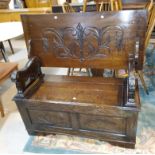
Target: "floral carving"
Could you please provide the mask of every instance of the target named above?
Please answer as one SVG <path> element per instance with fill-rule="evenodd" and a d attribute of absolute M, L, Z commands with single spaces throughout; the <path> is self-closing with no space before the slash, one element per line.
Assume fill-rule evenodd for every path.
<path fill-rule="evenodd" d="M 113 49 L 117 50 L 118 52 L 122 51 L 123 45 L 123 37 L 124 33 L 122 28 L 117 26 L 110 26 L 104 27 L 100 29 L 95 27 L 83 27 L 80 22 L 76 27 L 67 27 L 62 29 L 50 28 L 46 28 L 43 32 L 43 43 L 44 51 L 48 52 L 52 52 L 59 58 L 64 58 L 79 59 L 80 61 L 106 57 L 114 51 Z"/>

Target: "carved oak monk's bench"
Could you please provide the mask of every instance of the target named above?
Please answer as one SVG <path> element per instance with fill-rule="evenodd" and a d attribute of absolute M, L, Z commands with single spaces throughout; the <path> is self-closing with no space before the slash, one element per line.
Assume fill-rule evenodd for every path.
<path fill-rule="evenodd" d="M 22 20 L 24 29 L 25 37 L 29 51 L 29 61 L 23 69 L 13 74 L 11 79 L 15 82 L 18 91 L 14 99 L 16 103 L 27 130 L 29 134 L 46 133 L 48 134 L 53 133 L 67 134 L 92 138 L 96 138 L 100 140 L 104 140 L 113 144 L 125 147 L 134 148 L 136 139 L 136 134 L 138 114 L 140 107 L 140 102 L 138 88 L 138 83 L 134 76 L 134 72 L 136 68 L 141 68 L 143 64 L 143 50 L 146 27 L 146 13 L 144 10 L 138 11 L 128 11 L 97 13 L 81 13 L 59 14 L 29 15 L 22 15 Z M 41 67 L 93 68 L 100 69 L 106 68 L 111 69 L 124 69 L 128 70 L 129 77 L 124 79 L 112 78 L 95 77 L 43 75 L 41 71 Z"/>

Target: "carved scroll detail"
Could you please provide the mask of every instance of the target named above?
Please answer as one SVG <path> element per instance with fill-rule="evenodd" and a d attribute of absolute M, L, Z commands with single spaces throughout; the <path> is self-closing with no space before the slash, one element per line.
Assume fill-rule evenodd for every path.
<path fill-rule="evenodd" d="M 129 70 L 128 68 L 129 72 L 128 83 L 128 87 L 127 92 L 128 90 L 127 94 L 128 98 L 127 96 L 128 99 L 126 105 L 127 106 L 135 106 L 135 93 L 136 85 L 135 70 L 135 55 L 131 54 L 129 54 Z"/>
<path fill-rule="evenodd" d="M 113 52 L 113 49 L 117 50 L 118 52 L 122 51 L 123 45 L 123 38 L 124 34 L 122 28 L 118 26 L 110 26 L 104 27 L 100 29 L 96 27 L 83 27 L 80 22 L 76 27 L 68 27 L 61 29 L 52 28 L 48 28 L 43 31 L 43 43 L 44 51 L 48 52 L 52 51 L 58 58 L 62 58 L 79 59 L 80 61 L 106 57 Z"/>

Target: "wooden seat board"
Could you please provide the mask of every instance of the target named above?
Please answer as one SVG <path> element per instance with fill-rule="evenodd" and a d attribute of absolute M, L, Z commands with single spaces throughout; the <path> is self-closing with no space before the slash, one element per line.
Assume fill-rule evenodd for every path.
<path fill-rule="evenodd" d="M 105 105 L 117 106 L 121 106 L 122 101 L 123 97 L 123 86 L 124 80 L 116 79 L 112 80 L 112 78 L 110 79 L 106 79 L 105 82 L 103 78 L 102 82 L 97 82 L 94 78 L 92 82 L 88 80 L 93 78 L 86 77 L 87 81 L 79 81 L 83 79 L 83 77 L 79 77 L 74 83 L 74 78 L 70 77 L 63 78 L 56 76 L 56 77 L 52 79 L 53 76 L 51 76 L 50 81 L 45 81 L 35 93 L 31 98 L 31 99 L 36 100 L 45 101 L 43 100 L 66 102 L 86 103 L 100 105 L 104 104 Z M 106 82 L 109 81 L 109 83 Z M 116 82 L 119 81 L 119 83 Z M 110 98 L 108 97 L 111 96 Z"/>

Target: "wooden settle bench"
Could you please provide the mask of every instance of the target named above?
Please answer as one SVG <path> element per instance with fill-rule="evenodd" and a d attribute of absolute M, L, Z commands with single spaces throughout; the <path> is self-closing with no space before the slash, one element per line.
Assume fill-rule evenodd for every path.
<path fill-rule="evenodd" d="M 14 99 L 16 103 L 27 130 L 30 135 L 34 135 L 38 133 L 42 133 L 49 134 L 54 133 L 67 134 L 92 138 L 96 138 L 100 140 L 104 140 L 113 144 L 118 145 L 123 147 L 134 148 L 136 141 L 136 134 L 138 115 L 140 108 L 140 101 L 138 89 L 138 83 L 134 76 L 134 69 L 143 67 L 144 45 L 144 41 L 146 29 L 147 14 L 145 10 L 141 10 L 135 11 L 125 11 L 98 13 L 77 13 L 55 14 L 33 15 L 22 15 L 22 19 L 26 42 L 28 47 L 29 61 L 23 69 L 13 73 L 11 78 L 15 82 L 18 91 Z M 56 67 L 79 68 L 92 68 L 101 69 L 105 68 L 112 69 L 127 69 L 129 73 L 129 77 L 124 79 L 120 78 L 87 77 L 77 76 L 43 75 L 40 67 Z"/>

